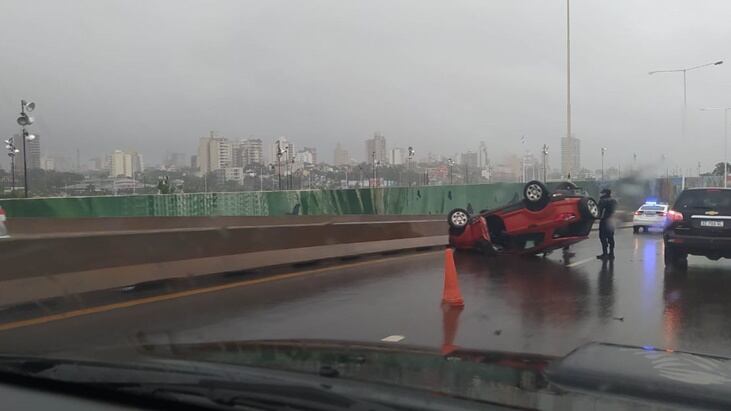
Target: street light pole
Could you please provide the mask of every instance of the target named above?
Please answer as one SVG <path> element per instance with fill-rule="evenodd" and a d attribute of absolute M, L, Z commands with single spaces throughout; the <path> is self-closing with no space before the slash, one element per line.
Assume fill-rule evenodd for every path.
<path fill-rule="evenodd" d="M 547 180 L 547 156 L 549 152 L 549 148 L 547 144 L 544 144 L 542 148 L 543 162 L 543 181 L 546 182 Z"/>
<path fill-rule="evenodd" d="M 376 185 L 376 180 L 377 176 L 376 165 L 376 151 L 373 151 L 372 154 L 372 159 L 373 177 L 373 181 L 370 185 L 369 183 L 369 187 L 373 186 L 374 188 Z"/>
<path fill-rule="evenodd" d="M 723 64 L 723 60 L 719 60 L 719 61 L 703 64 L 691 67 L 677 69 L 663 70 L 659 70 L 651 71 L 647 74 L 652 75 L 658 73 L 668 73 L 683 72 L 683 112 L 681 129 L 681 133 L 682 141 L 685 141 L 686 130 L 687 112 L 687 72 L 701 68 L 711 66 L 715 66 Z"/>
<path fill-rule="evenodd" d="M 30 141 L 36 138 L 34 135 L 28 133 L 25 127 L 32 125 L 35 120 L 27 114 L 35 109 L 35 103 L 31 102 L 30 103 L 25 100 L 21 100 L 21 112 L 16 121 L 22 127 L 21 138 L 23 139 L 22 146 L 24 165 L 24 188 L 25 198 L 28 198 L 28 184 L 27 161 L 27 147 L 26 140 Z"/>
<path fill-rule="evenodd" d="M 602 147 L 601 150 L 601 178 L 603 183 L 605 180 L 604 167 L 604 163 L 605 153 L 607 149 L 606 147 Z"/>
<path fill-rule="evenodd" d="M 13 137 L 10 138 L 5 140 L 5 144 L 6 144 L 5 148 L 7 149 L 8 153 L 7 153 L 10 158 L 11 164 L 11 193 L 14 193 L 15 185 L 15 159 L 16 155 L 21 151 L 15 146 Z"/>
<path fill-rule="evenodd" d="M 452 158 L 450 158 L 448 159 L 449 171 L 449 175 L 450 185 L 454 184 L 453 183 L 453 170 L 454 162 Z"/>
<path fill-rule="evenodd" d="M 412 167 L 412 161 L 415 154 L 415 150 L 412 146 L 408 146 L 408 168 L 411 169 Z M 407 180 L 408 186 L 411 186 L 411 178 L 410 180 L 411 173 L 407 173 L 408 177 Z M 417 179 L 417 186 L 418 184 L 418 177 Z"/>
<path fill-rule="evenodd" d="M 566 12 L 567 18 L 566 22 L 567 44 L 567 138 L 571 138 L 571 80 L 571 60 L 570 37 L 570 0 L 566 0 Z"/>

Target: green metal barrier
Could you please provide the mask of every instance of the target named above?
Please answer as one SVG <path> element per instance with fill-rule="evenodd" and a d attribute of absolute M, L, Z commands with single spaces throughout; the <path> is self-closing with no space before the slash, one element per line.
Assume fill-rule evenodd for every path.
<path fill-rule="evenodd" d="M 455 207 L 471 207 L 475 212 L 500 206 L 521 199 L 523 184 L 515 183 L 496 183 L 494 184 L 404 187 L 363 189 L 251 192 L 198 193 L 184 194 L 42 198 L 0 200 L 0 204 L 10 218 L 18 217 L 70 218 L 93 217 L 238 216 L 325 215 L 369 214 L 402 214 L 406 215 L 431 214 L 445 214 Z M 599 188 L 595 182 L 577 183 L 596 197 Z"/>

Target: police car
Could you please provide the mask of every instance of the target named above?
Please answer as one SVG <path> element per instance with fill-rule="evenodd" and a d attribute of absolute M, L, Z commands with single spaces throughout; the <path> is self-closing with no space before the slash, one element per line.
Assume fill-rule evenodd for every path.
<path fill-rule="evenodd" d="M 641 229 L 645 232 L 652 228 L 664 229 L 668 224 L 668 213 L 669 205 L 665 203 L 661 203 L 654 201 L 646 201 L 638 210 L 634 212 L 633 221 L 633 232 L 638 233 Z"/>

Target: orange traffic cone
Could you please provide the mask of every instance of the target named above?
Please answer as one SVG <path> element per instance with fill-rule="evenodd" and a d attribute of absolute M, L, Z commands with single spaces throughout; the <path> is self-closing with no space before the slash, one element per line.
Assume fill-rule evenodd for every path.
<path fill-rule="evenodd" d="M 443 342 L 440 350 L 442 355 L 448 355 L 459 348 L 453 343 L 456 337 L 459 321 L 459 317 L 464 307 L 462 306 L 452 306 L 445 304 L 442 305 L 443 315 Z"/>
<path fill-rule="evenodd" d="M 456 268 L 453 255 L 453 251 L 450 247 L 445 250 L 445 263 L 444 284 L 443 297 L 442 302 L 453 306 L 464 306 L 464 301 L 461 295 L 459 288 Z"/>

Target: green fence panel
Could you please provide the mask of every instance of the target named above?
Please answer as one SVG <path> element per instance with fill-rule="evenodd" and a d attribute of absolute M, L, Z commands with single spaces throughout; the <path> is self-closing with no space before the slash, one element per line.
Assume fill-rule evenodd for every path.
<path fill-rule="evenodd" d="M 521 199 L 523 185 L 518 183 L 496 183 L 489 184 L 375 188 L 371 189 L 318 190 L 258 192 L 239 192 L 85 197 L 14 199 L 0 200 L 0 204 L 5 210 L 9 217 L 37 217 L 60 218 L 143 216 L 271 216 L 294 215 L 402 214 L 445 214 L 455 207 L 470 208 L 476 212 L 485 209 L 492 209 Z M 584 182 L 579 184 L 596 198 L 599 190 L 597 182 Z M 549 184 L 550 189 L 556 184 Z"/>

